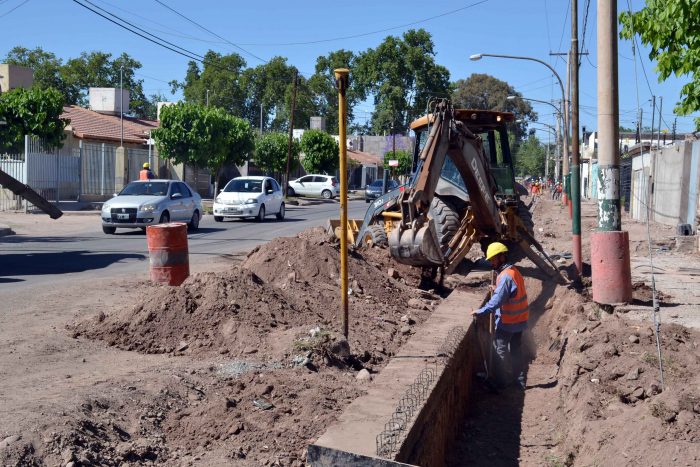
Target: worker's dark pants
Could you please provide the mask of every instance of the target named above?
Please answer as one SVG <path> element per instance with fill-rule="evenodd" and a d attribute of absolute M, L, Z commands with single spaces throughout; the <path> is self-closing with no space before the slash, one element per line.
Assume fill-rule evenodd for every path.
<path fill-rule="evenodd" d="M 516 381 L 524 384 L 524 365 L 522 351 L 522 332 L 516 332 L 512 333 L 498 328 L 495 333 L 495 338 L 494 342 L 496 351 L 499 361 L 496 369 L 496 381 L 498 385 L 505 386 Z M 510 362 L 510 369 L 508 364 Z"/>

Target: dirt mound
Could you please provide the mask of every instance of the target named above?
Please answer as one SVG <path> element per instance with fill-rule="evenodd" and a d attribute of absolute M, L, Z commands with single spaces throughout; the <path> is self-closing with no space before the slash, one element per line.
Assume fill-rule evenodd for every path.
<path fill-rule="evenodd" d="M 103 340 L 122 349 L 150 353 L 223 354 L 240 355 L 256 353 L 273 358 L 282 358 L 292 352 L 295 341 L 314 327 L 336 334 L 340 332 L 339 261 L 338 247 L 329 241 L 322 229 L 312 229 L 294 237 L 276 239 L 252 251 L 242 265 L 224 274 L 205 273 L 193 275 L 181 287 L 153 286 L 146 288 L 143 299 L 135 305 L 111 316 L 99 315 L 74 327 L 74 335 Z M 411 332 L 409 323 L 421 323 L 441 298 L 406 285 L 405 277 L 415 280 L 405 268 L 390 278 L 384 263 L 373 263 L 373 259 L 388 256 L 385 251 L 378 253 L 370 250 L 367 258 L 355 252 L 349 256 L 350 308 L 350 335 L 353 353 L 377 362 L 392 354 Z"/>
<path fill-rule="evenodd" d="M 700 335 L 678 325 L 664 323 L 661 334 L 661 349 L 665 384 L 662 389 L 654 332 L 648 324 L 627 320 L 621 315 L 604 311 L 594 303 L 586 301 L 572 291 L 559 289 L 554 297 L 552 309 L 541 325 L 549 332 L 548 349 L 539 361 L 556 361 L 559 399 L 558 422 L 560 459 L 568 465 L 596 465 L 622 463 L 657 465 L 670 465 L 681 459 L 695 466 L 700 457 Z"/>

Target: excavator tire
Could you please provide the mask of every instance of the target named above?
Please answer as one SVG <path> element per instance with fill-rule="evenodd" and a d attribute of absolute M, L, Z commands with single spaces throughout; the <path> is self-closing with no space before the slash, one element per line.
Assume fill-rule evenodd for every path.
<path fill-rule="evenodd" d="M 429 213 L 434 221 L 439 243 L 442 253 L 447 251 L 449 242 L 453 238 L 460 226 L 459 216 L 453 207 L 437 197 L 434 197 L 430 207 Z"/>
<path fill-rule="evenodd" d="M 366 229 L 365 234 L 363 239 L 363 243 L 366 247 L 371 245 L 383 248 L 388 246 L 388 239 L 387 234 L 384 228 L 381 224 L 372 224 Z"/>

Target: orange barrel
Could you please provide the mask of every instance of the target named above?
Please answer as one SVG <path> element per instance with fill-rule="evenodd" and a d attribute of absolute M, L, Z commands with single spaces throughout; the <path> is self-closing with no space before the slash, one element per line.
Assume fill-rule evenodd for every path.
<path fill-rule="evenodd" d="M 149 226 L 147 228 L 147 240 L 150 257 L 150 278 L 154 282 L 177 286 L 181 284 L 189 275 L 187 224 L 183 223 L 169 223 Z"/>

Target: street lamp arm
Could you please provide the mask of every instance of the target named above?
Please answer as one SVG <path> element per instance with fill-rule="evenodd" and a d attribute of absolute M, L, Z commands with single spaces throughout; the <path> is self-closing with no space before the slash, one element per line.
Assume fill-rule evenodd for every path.
<path fill-rule="evenodd" d="M 561 78 L 553 67 L 546 62 L 542 60 L 532 57 L 517 56 L 498 54 L 494 54 L 483 53 L 479 54 L 473 55 L 469 58 L 473 60 L 477 60 L 483 57 L 491 57 L 524 60 L 534 61 L 539 63 L 547 67 L 553 74 L 557 79 L 560 86 L 561 93 L 563 98 L 565 95 L 564 86 Z"/>
<path fill-rule="evenodd" d="M 521 97 L 523 96 L 521 96 L 512 95 L 507 97 L 508 100 L 513 100 L 518 99 L 546 104 L 552 106 L 555 110 L 557 114 L 561 115 L 561 111 L 559 107 L 550 102 L 542 100 L 531 98 Z"/>

